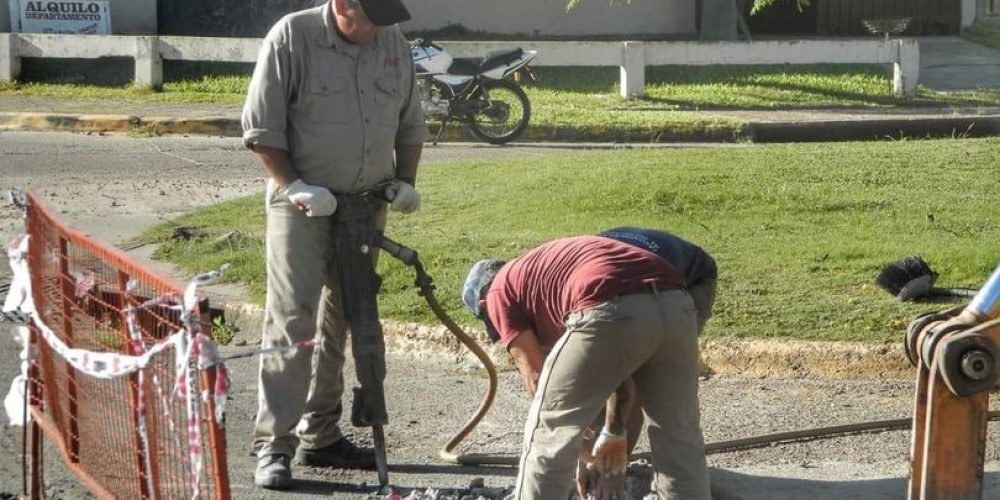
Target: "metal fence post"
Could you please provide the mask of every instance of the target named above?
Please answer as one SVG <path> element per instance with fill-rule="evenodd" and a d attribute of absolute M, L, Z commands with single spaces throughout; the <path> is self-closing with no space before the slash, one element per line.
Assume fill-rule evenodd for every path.
<path fill-rule="evenodd" d="M 14 33 L 0 33 L 0 82 L 7 82 L 15 80 L 19 76 L 21 68 L 20 61 L 20 56 L 17 44 L 19 43 L 18 35 Z"/>
<path fill-rule="evenodd" d="M 904 96 L 911 97 L 915 95 L 917 86 L 919 80 L 920 66 L 919 44 L 917 40 L 913 39 L 900 39 L 896 41 L 896 56 L 893 66 L 894 70 L 893 83 L 893 91 L 896 96 Z"/>
<path fill-rule="evenodd" d="M 135 39 L 136 44 L 134 57 L 135 63 L 135 76 L 134 80 L 136 85 L 147 85 L 159 90 L 163 83 L 163 72 L 162 74 L 163 61 L 158 49 L 158 38 L 154 36 L 140 36 Z"/>
<path fill-rule="evenodd" d="M 625 98 L 636 97 L 641 97 L 645 95 L 645 61 L 644 46 L 642 42 L 623 42 L 623 46 L 622 59 L 620 69 L 620 95 Z"/>

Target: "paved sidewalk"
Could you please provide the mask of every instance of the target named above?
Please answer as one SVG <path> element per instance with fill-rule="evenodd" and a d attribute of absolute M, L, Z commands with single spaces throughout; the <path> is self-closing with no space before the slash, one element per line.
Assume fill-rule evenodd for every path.
<path fill-rule="evenodd" d="M 972 90 L 984 88 L 1000 88 L 1000 50 L 995 49 L 967 41 L 957 37 L 924 37 L 919 39 L 920 47 L 920 83 L 929 88 L 937 90 Z"/>

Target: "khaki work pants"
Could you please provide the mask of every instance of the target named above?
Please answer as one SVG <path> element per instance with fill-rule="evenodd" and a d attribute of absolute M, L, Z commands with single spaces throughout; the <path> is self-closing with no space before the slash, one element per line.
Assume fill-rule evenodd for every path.
<path fill-rule="evenodd" d="M 713 314 L 713 309 L 716 297 L 717 285 L 717 280 L 715 278 L 702 280 L 688 286 L 687 290 L 693 301 L 697 312 L 698 332 L 699 336 L 703 333 L 705 325 Z"/>
<path fill-rule="evenodd" d="M 547 356 L 525 426 L 523 447 L 515 495 L 518 500 L 563 500 L 574 490 L 574 476 L 581 447 L 583 431 L 603 408 L 607 399 L 619 384 L 631 375 L 634 379 L 648 424 L 648 435 L 652 450 L 658 499 L 709 500 L 710 494 L 698 398 L 698 316 L 691 297 L 683 290 L 652 291 L 623 295 L 591 308 L 567 316 L 565 333 Z"/>
<path fill-rule="evenodd" d="M 294 206 L 269 181 L 266 197 L 267 228 L 266 241 L 267 287 L 262 348 L 290 346 L 298 342 L 318 339 L 317 349 L 302 347 L 260 357 L 258 384 L 258 407 L 251 451 L 258 456 L 275 453 L 293 456 L 298 444 L 311 450 L 327 446 L 344 437 L 338 423 L 342 414 L 343 372 L 348 327 L 343 318 L 338 279 L 335 269 L 331 217 L 308 217 Z M 376 216 L 378 230 L 385 229 L 385 207 Z"/>

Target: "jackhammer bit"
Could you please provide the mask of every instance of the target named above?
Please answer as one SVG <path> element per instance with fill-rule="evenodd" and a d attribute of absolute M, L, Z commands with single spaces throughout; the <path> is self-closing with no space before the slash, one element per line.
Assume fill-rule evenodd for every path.
<path fill-rule="evenodd" d="M 382 202 L 370 194 L 355 195 L 338 195 L 338 205 L 333 224 L 336 267 L 340 283 L 343 311 L 351 333 L 351 345 L 359 387 L 353 388 L 352 424 L 357 427 L 372 427 L 376 464 L 380 487 L 385 488 L 389 482 L 383 426 L 388 423 L 383 383 L 386 375 L 384 338 L 378 312 L 377 295 L 382 280 L 375 271 L 373 253 L 377 250 L 378 236 L 376 217 Z"/>

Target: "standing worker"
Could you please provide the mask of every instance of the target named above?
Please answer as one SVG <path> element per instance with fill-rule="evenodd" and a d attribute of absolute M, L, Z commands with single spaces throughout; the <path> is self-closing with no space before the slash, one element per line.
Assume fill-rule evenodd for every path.
<path fill-rule="evenodd" d="M 258 408 L 251 451 L 259 458 L 254 475 L 255 485 L 272 490 L 291 487 L 291 458 L 304 465 L 350 468 L 374 468 L 374 450 L 356 447 L 341 432 L 344 352 L 347 332 L 334 263 L 332 217 L 337 207 L 337 195 L 364 192 L 389 181 L 393 209 L 407 214 L 418 210 L 421 201 L 414 185 L 426 130 L 418 96 L 408 44 L 396 24 L 411 18 L 401 0 L 329 0 L 320 6 L 292 13 L 276 23 L 263 41 L 242 114 L 244 144 L 253 151 L 270 176 L 266 193 L 267 232 L 266 237 L 267 291 L 262 348 L 291 347 L 287 351 L 260 359 Z M 293 346 L 316 338 L 320 336 L 317 350 Z M 377 215 L 379 230 L 385 227 L 385 205 Z"/>
<path fill-rule="evenodd" d="M 698 321 L 695 306 L 684 288 L 684 276 L 666 260 L 636 246 L 597 235 L 557 239 L 531 250 L 509 263 L 492 260 L 479 261 L 472 267 L 463 287 L 462 302 L 486 324 L 487 331 L 505 345 L 534 399 L 525 424 L 524 443 L 515 492 L 516 500 L 546 500 L 566 498 L 572 489 L 573 474 L 576 469 L 578 491 L 612 499 L 623 491 L 627 456 L 627 411 L 637 394 L 649 423 L 648 434 L 652 449 L 657 493 L 660 499 L 706 500 L 710 497 L 698 398 Z M 591 423 L 604 408 L 606 412 L 603 429 L 595 436 L 589 436 Z M 583 446 L 594 437 L 593 448 Z"/>

